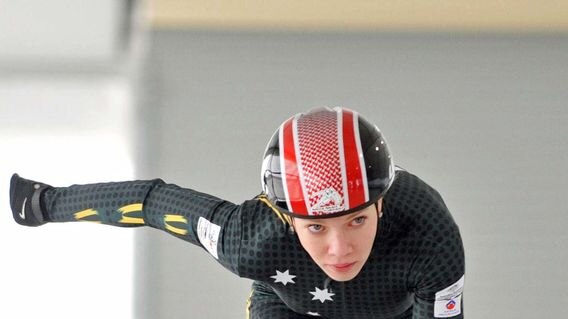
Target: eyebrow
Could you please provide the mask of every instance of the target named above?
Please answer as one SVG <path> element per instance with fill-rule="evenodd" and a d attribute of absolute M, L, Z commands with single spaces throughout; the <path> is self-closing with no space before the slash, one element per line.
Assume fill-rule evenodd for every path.
<path fill-rule="evenodd" d="M 364 214 L 367 213 L 363 210 L 355 212 L 354 212 L 350 214 L 343 216 L 346 218 L 343 220 L 347 220 L 352 219 L 360 215 L 360 214 Z"/>

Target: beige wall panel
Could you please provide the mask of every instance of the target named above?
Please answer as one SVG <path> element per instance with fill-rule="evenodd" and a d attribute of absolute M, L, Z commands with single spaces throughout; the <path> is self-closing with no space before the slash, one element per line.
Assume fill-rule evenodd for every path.
<path fill-rule="evenodd" d="M 222 28 L 227 27 L 293 29 L 345 29 L 364 30 L 368 29 L 403 30 L 422 30 L 505 31 L 568 31 L 568 0 L 510 0 L 494 1 L 486 0 L 470 1 L 462 0 L 458 1 L 444 0 L 436 1 L 414 0 L 397 1 L 341 0 L 260 0 L 238 1 L 203 0 L 152 0 L 151 5 L 151 16 L 154 25 L 158 27 L 207 27 Z"/>

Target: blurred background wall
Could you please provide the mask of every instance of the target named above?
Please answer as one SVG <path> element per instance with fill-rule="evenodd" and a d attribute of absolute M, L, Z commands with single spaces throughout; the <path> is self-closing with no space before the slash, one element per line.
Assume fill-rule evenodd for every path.
<path fill-rule="evenodd" d="M 2 160 L 5 195 L 10 172 L 29 170 L 29 177 L 58 185 L 130 178 L 105 163 L 131 158 L 134 178 L 158 178 L 213 194 L 238 203 L 260 192 L 259 175 L 261 156 L 268 137 L 289 115 L 321 105 L 352 107 L 379 125 L 389 142 L 397 163 L 423 178 L 442 193 L 462 232 L 467 260 L 465 303 L 467 318 L 515 318 L 562 317 L 562 303 L 568 299 L 567 251 L 561 245 L 568 240 L 565 193 L 568 188 L 567 158 L 568 114 L 568 3 L 556 1 L 440 2 L 402 1 L 390 3 L 371 1 L 249 1 L 243 3 L 215 1 L 111 1 L 29 1 L 7 2 L 0 12 L 0 104 L 3 141 L 11 160 Z M 2 253 L 10 265 L 34 265 L 54 255 L 49 275 L 33 273 L 0 288 L 6 317 L 33 318 L 36 313 L 16 302 L 28 293 L 48 305 L 42 313 L 68 319 L 75 315 L 117 318 L 242 318 L 251 282 L 228 273 L 201 249 L 152 229 L 123 230 L 95 225 L 48 225 L 34 230 L 13 225 L 5 196 L 0 233 Z M 37 136 L 59 130 L 58 141 L 74 139 L 107 160 L 80 162 L 61 152 L 48 152 L 50 161 L 24 161 L 34 155 L 13 151 L 16 144 L 53 149 L 58 142 L 39 142 Z M 96 239 L 81 246 L 98 262 L 78 262 L 76 250 L 62 244 L 39 248 L 33 240 L 57 240 L 68 244 Z M 111 143 L 84 137 L 85 127 L 95 138 L 108 131 L 129 152 L 117 154 Z M 119 260 L 106 250 L 123 240 L 128 243 L 127 260 Z M 69 275 L 69 269 L 81 268 L 94 283 L 70 287 L 81 274 Z M 106 294 L 131 284 L 132 294 L 126 300 Z M 100 244 L 110 233 L 131 236 Z M 15 266 L 2 266 L 2 276 L 13 276 Z M 108 276 L 126 270 L 127 282 Z M 77 232 L 58 239 L 52 236 L 73 229 Z M 103 166 L 105 174 L 84 173 Z M 63 163 L 55 172 L 52 162 Z M 93 235 L 82 229 L 97 229 Z"/>

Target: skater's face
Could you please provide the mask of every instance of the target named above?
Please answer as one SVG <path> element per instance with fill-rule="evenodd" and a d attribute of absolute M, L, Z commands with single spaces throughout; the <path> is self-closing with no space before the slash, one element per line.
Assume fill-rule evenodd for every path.
<path fill-rule="evenodd" d="M 382 201 L 378 201 L 378 211 L 375 205 L 371 205 L 359 211 L 344 216 L 321 219 L 294 219 L 294 228 L 302 245 L 317 265 L 332 279 L 336 281 L 347 281 L 353 279 L 360 271 L 370 255 L 378 226 L 378 214 L 381 210 Z"/>

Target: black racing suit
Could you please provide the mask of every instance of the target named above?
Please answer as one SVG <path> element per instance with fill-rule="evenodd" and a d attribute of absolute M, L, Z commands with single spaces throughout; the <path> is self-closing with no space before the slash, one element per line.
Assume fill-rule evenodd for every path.
<path fill-rule="evenodd" d="M 458 228 L 438 193 L 414 175 L 404 171 L 398 171 L 393 185 L 384 198 L 383 213 L 370 257 L 360 273 L 352 280 L 345 282 L 334 282 L 313 262 L 290 227 L 288 219 L 278 211 L 263 197 L 248 200 L 239 205 L 202 193 L 165 183 L 160 180 L 104 183 L 55 188 L 46 191 L 43 198 L 47 222 L 91 221 L 118 226 L 148 226 L 159 229 L 204 248 L 226 268 L 239 276 L 254 279 L 253 290 L 247 304 L 246 314 L 251 318 L 311 318 L 318 316 L 325 318 L 408 318 L 419 319 L 439 317 L 463 318 L 462 292 L 464 269 L 464 252 Z"/>

